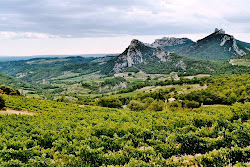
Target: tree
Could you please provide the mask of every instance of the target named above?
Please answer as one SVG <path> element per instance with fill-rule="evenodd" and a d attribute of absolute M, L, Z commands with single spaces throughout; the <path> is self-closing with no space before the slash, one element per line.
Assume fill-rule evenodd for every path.
<path fill-rule="evenodd" d="M 183 105 L 181 103 L 177 101 L 172 101 L 174 102 L 169 103 L 169 107 L 172 108 L 179 108 Z"/>
<path fill-rule="evenodd" d="M 152 102 L 147 109 L 151 111 L 162 111 L 165 107 L 165 103 L 163 101 L 159 100 L 156 100 Z"/>
<path fill-rule="evenodd" d="M 154 100 L 152 97 L 148 97 L 144 99 L 143 100 L 142 102 L 145 104 L 146 109 Z"/>
<path fill-rule="evenodd" d="M 5 103 L 4 99 L 0 96 L 0 109 L 3 109 L 5 106 L 6 108 Z"/>
<path fill-rule="evenodd" d="M 190 108 L 198 108 L 200 106 L 199 102 L 186 100 L 183 102 L 185 103 L 185 107 Z"/>
<path fill-rule="evenodd" d="M 144 106 L 144 104 L 135 100 L 134 100 L 130 101 L 130 103 L 128 104 L 128 108 L 132 110 L 133 111 L 140 111 L 145 109 Z"/>
<path fill-rule="evenodd" d="M 102 98 L 97 101 L 97 105 L 99 105 L 103 107 L 116 108 L 121 108 L 122 106 L 122 104 L 120 100 L 116 98 L 110 97 L 105 97 L 103 98 Z"/>
<path fill-rule="evenodd" d="M 1 85 L 0 87 L 0 91 L 1 89 L 3 93 L 9 95 L 20 95 L 20 92 L 18 90 L 14 90 L 13 88 L 3 85 Z"/>

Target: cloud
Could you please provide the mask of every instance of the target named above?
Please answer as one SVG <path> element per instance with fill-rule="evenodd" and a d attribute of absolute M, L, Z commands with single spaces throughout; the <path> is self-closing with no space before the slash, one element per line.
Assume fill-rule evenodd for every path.
<path fill-rule="evenodd" d="M 213 28 L 217 27 L 232 30 L 235 32 L 250 32 L 250 23 L 248 17 L 250 13 L 248 9 L 249 4 L 248 0 L 212 0 L 208 1 L 196 0 L 177 0 L 173 1 L 169 0 L 41 0 L 37 1 L 31 0 L 11 0 L 13 1 L 0 0 L 0 26 L 1 36 L 19 38 L 45 38 L 64 37 L 68 38 L 85 37 L 106 37 L 128 35 L 150 35 L 169 34 L 192 33 L 206 33 L 211 32 Z"/>
<path fill-rule="evenodd" d="M 13 32 L 4 31 L 0 31 L 0 38 L 3 39 L 42 39 L 53 38 L 57 38 L 60 36 L 47 34 L 42 33 L 38 33 L 26 32 L 21 33 Z"/>

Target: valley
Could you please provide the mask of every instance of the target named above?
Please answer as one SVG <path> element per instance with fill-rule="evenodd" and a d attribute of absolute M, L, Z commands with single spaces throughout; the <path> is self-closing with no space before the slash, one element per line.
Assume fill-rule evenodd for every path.
<path fill-rule="evenodd" d="M 123 89 L 132 85 L 135 85 L 140 82 L 151 82 L 150 85 L 154 85 L 157 82 L 168 80 L 178 80 L 182 77 L 187 78 L 193 78 L 193 76 L 215 76 L 223 74 L 227 75 L 249 73 L 249 53 L 247 54 L 250 44 L 234 39 L 232 35 L 228 35 L 222 30 L 216 29 L 215 32 L 202 39 L 195 42 L 187 38 L 167 38 L 157 39 L 151 44 L 144 43 L 138 40 L 132 40 L 129 45 L 122 54 L 107 55 L 103 57 L 65 57 L 57 58 L 53 57 L 37 58 L 23 60 L 0 62 L 0 71 L 15 78 L 9 79 L 16 81 L 12 83 L 8 82 L 3 83 L 18 89 L 28 97 L 34 97 L 54 100 L 65 97 L 72 101 L 76 102 L 80 98 L 85 97 L 98 98 L 104 95 L 108 95 L 117 93 L 119 89 Z M 110 80 L 116 84 L 109 85 L 105 85 L 104 82 Z M 204 58 L 204 52 L 209 55 Z M 206 48 L 206 50 L 199 50 L 201 48 Z M 121 81 L 114 81 L 120 79 Z M 199 49 L 195 49 L 197 46 Z M 196 52 L 200 54 L 192 53 Z"/>

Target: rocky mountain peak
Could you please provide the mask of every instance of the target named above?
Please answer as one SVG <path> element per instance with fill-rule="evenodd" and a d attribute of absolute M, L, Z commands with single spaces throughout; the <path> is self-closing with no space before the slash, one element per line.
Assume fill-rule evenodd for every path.
<path fill-rule="evenodd" d="M 184 56 L 198 59 L 217 60 L 224 61 L 236 56 L 241 56 L 250 51 L 250 44 L 239 41 L 235 39 L 232 35 L 226 34 L 224 30 L 216 28 L 214 32 L 204 38 L 199 40 L 195 42 L 190 39 L 186 38 L 164 37 L 160 39 L 156 39 L 152 44 L 142 42 L 136 39 L 133 39 L 130 44 L 123 53 L 117 56 L 113 70 L 115 73 L 121 72 L 126 68 L 130 67 L 134 68 L 138 68 L 137 64 L 138 65 L 143 66 L 149 65 L 156 62 L 161 63 L 170 63 L 174 59 L 179 59 L 175 56 L 173 59 L 174 53 Z M 181 59 L 175 64 L 175 66 L 185 71 L 186 66 Z"/>
<path fill-rule="evenodd" d="M 238 47 L 236 39 L 231 35 L 224 33 L 226 32 L 222 29 L 220 29 L 216 28 L 214 32 L 215 34 L 219 34 L 221 35 L 221 39 L 220 46 L 225 47 L 228 42 L 229 44 L 228 48 L 226 48 L 227 51 L 227 49 L 230 51 L 228 52 L 232 51 L 236 52 L 234 54 L 233 52 L 234 56 L 239 56 L 237 55 L 241 56 L 245 54 L 247 54 L 242 50 L 238 48 L 240 47 Z"/>
<path fill-rule="evenodd" d="M 219 34 L 225 34 L 225 31 L 222 29 L 215 28 L 214 33 Z"/>
<path fill-rule="evenodd" d="M 144 45 L 144 43 L 136 39 L 133 39 L 130 44 L 129 47 L 135 47 L 140 45 Z"/>
<path fill-rule="evenodd" d="M 155 48 L 159 47 L 174 46 L 182 44 L 184 44 L 189 41 L 191 41 L 190 39 L 186 38 L 182 38 L 168 37 L 164 37 L 161 39 L 156 39 L 150 46 Z"/>
<path fill-rule="evenodd" d="M 136 39 L 133 39 L 130 44 L 124 52 L 118 56 L 117 60 L 113 69 L 115 72 L 119 72 L 124 68 L 134 66 L 132 65 L 143 63 L 153 52 L 152 48 L 147 46 L 147 45 L 140 41 Z"/>
<path fill-rule="evenodd" d="M 166 62 L 167 60 L 166 61 L 167 54 L 166 53 L 162 48 L 158 47 L 157 47 L 155 51 L 154 50 L 153 55 L 159 58 L 160 60 L 161 61 Z"/>

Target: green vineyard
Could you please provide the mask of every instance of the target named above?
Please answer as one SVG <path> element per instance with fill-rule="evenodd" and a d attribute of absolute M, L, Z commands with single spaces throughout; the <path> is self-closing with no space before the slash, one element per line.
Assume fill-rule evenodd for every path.
<path fill-rule="evenodd" d="M 10 96 L 4 95 L 5 102 L 7 107 L 19 110 L 33 112 L 34 116 L 22 115 L 0 115 L 0 166 L 106 166 L 110 165 L 125 166 L 202 166 L 223 166 L 231 164 L 250 162 L 250 146 L 249 148 L 250 134 L 249 113 L 250 105 L 249 101 L 243 104 L 236 103 L 231 106 L 218 105 L 206 106 L 194 109 L 178 109 L 175 111 L 168 109 L 158 112 L 153 112 L 145 111 L 137 112 L 120 109 L 113 109 L 90 106 L 79 106 L 74 104 L 24 98 L 19 96 Z"/>

